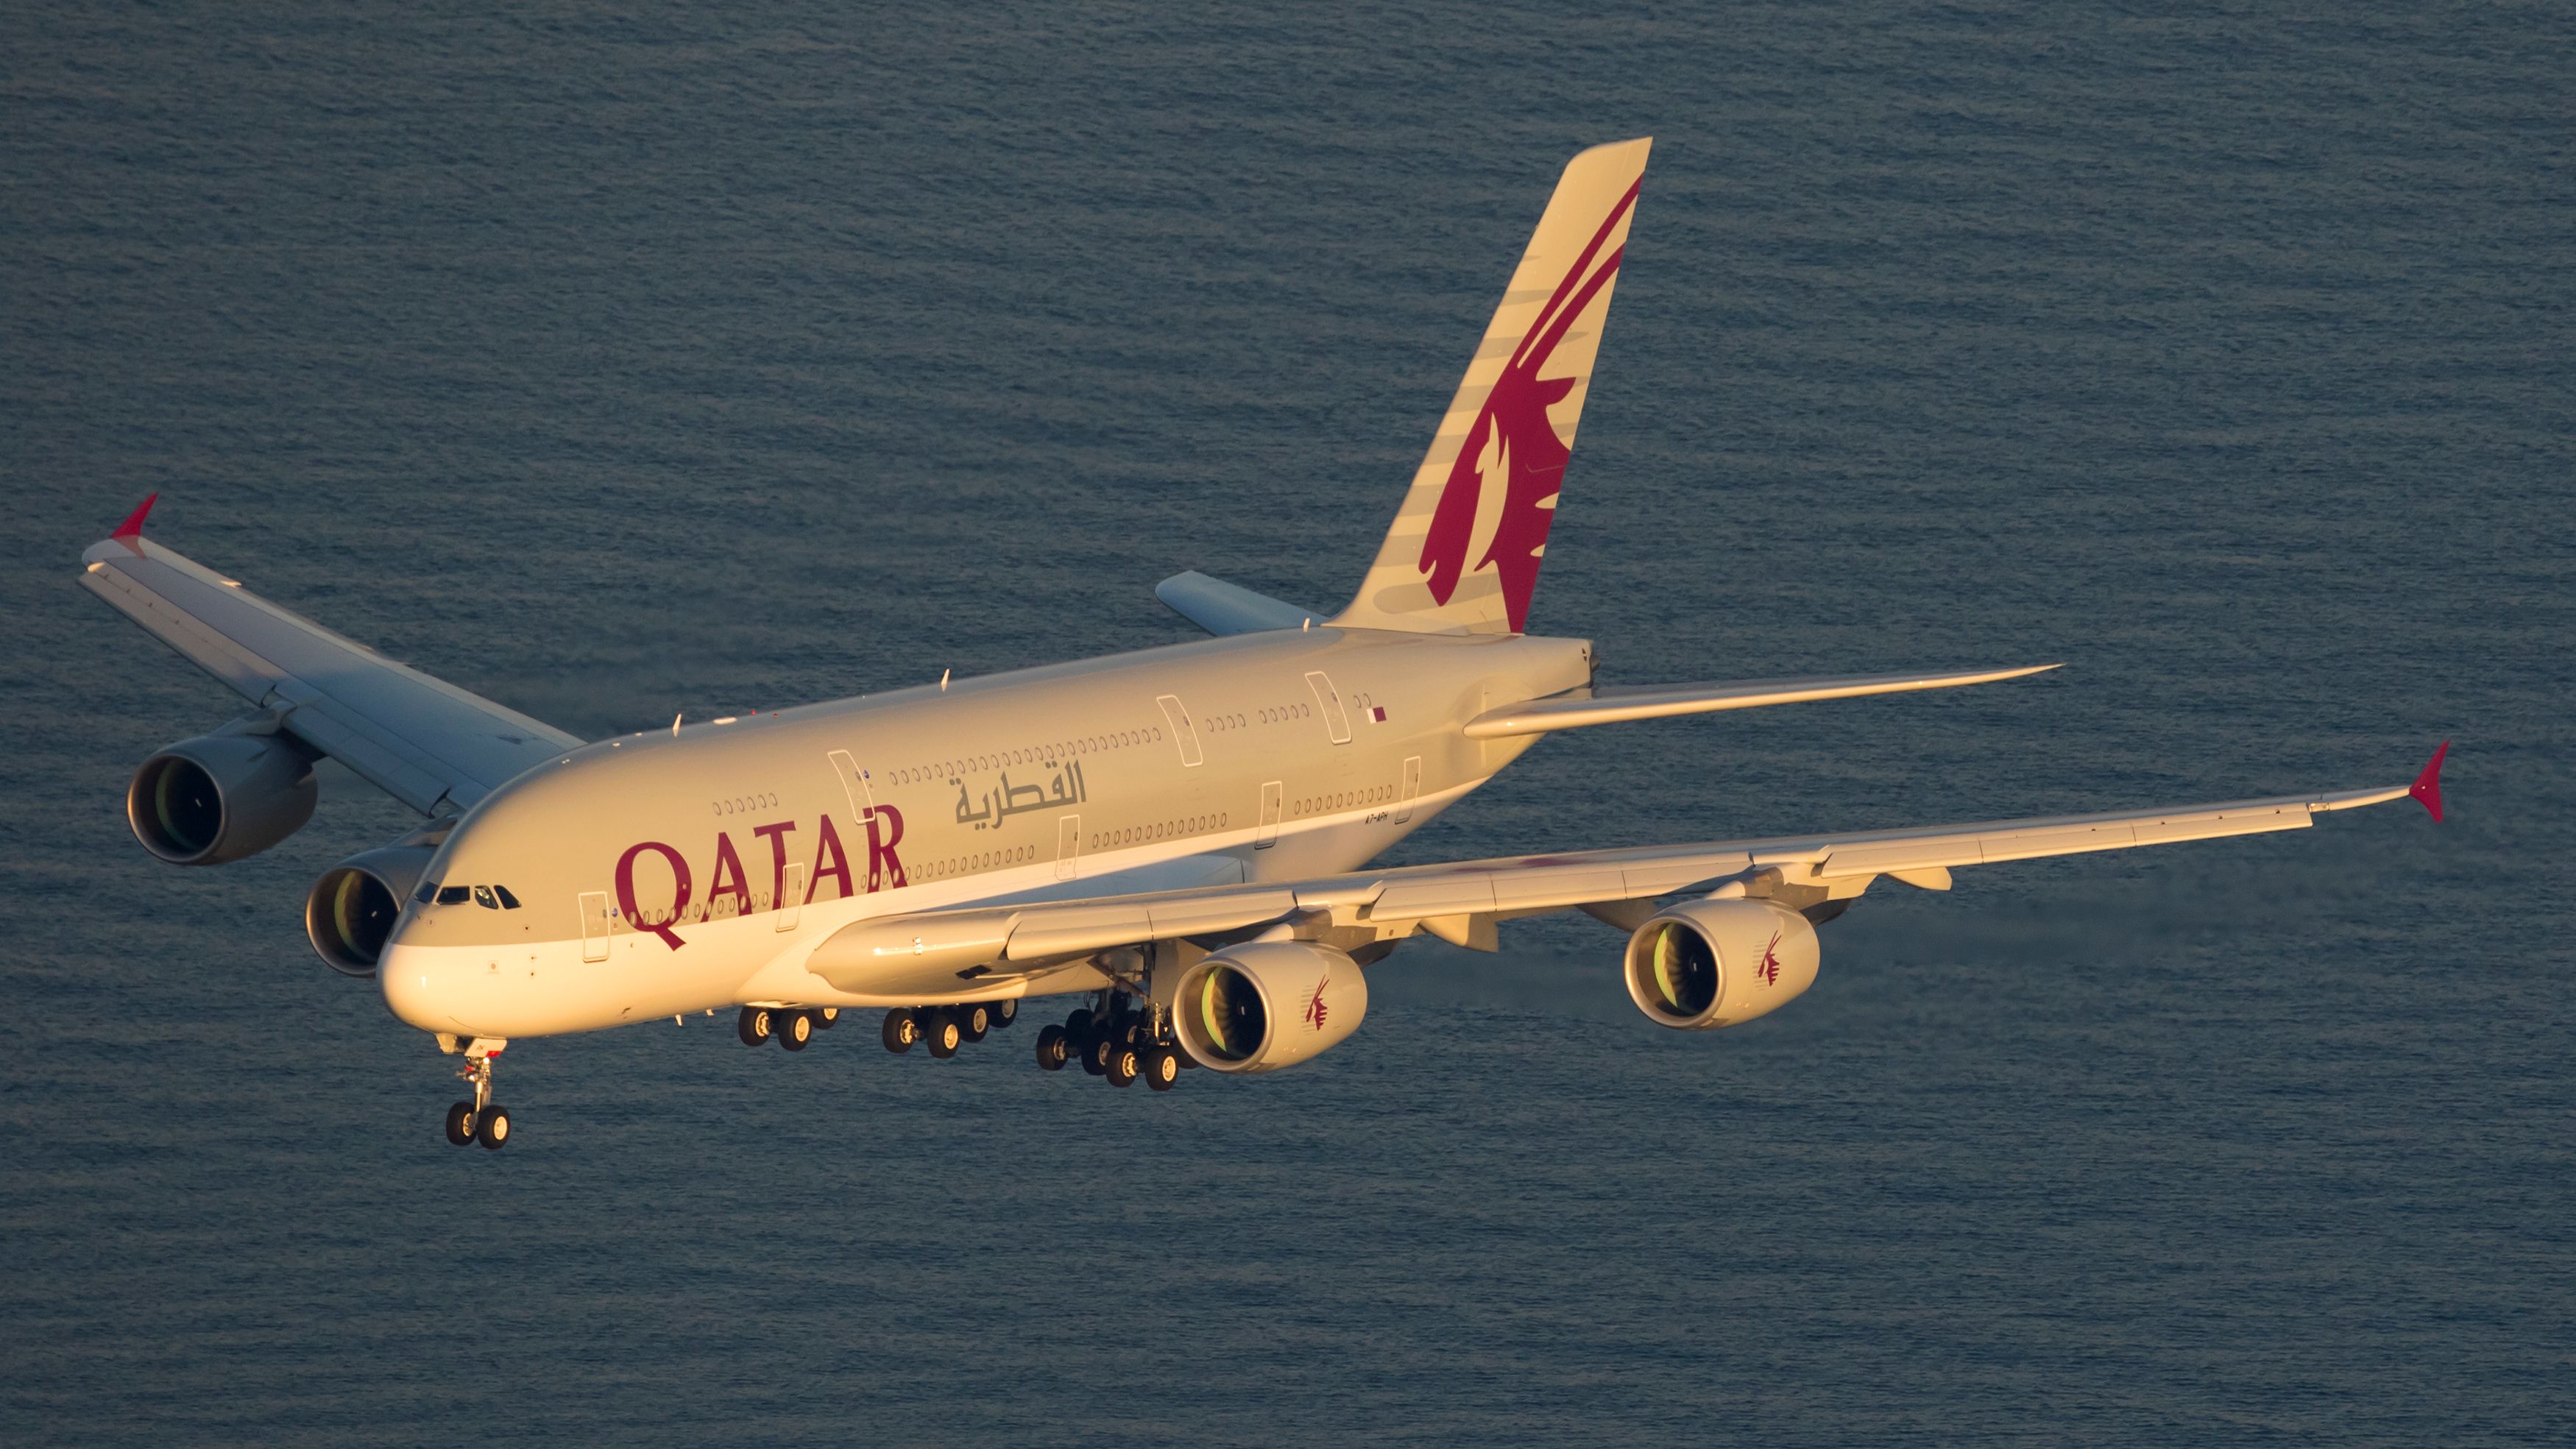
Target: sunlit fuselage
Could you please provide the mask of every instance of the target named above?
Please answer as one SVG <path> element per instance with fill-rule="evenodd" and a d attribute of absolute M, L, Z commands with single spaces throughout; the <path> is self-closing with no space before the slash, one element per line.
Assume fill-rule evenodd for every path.
<path fill-rule="evenodd" d="M 464 816 L 426 873 L 430 899 L 407 904 L 378 972 L 388 1007 L 410 1025 L 463 1036 L 507 1037 L 588 1030 L 752 1001 L 865 1007 L 923 1000 L 920 981 L 888 979 L 882 991 L 836 989 L 804 966 L 817 944 L 858 919 L 980 902 L 1104 895 L 1345 871 L 1372 858 L 1519 755 L 1529 739 L 1467 740 L 1460 725 L 1491 707 L 1586 684 L 1592 656 L 1584 641 L 1317 629 L 1237 636 L 601 741 L 527 772 Z M 947 987 L 948 1000 L 1091 988 L 1098 978 L 1070 970 L 1035 984 L 1019 975 Z"/>

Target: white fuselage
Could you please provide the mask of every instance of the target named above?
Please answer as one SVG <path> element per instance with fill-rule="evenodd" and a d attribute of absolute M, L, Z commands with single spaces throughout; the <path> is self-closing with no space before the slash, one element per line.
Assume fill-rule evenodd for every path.
<path fill-rule="evenodd" d="M 843 990 L 806 969 L 816 946 L 858 920 L 979 903 L 1104 895 L 1332 873 L 1360 866 L 1514 759 L 1532 739 L 1467 740 L 1461 726 L 1488 710 L 1588 683 L 1592 652 L 1585 641 L 1316 628 L 1236 636 L 598 742 L 528 771 L 459 821 L 399 921 L 378 970 L 386 1002 L 400 1020 L 436 1032 L 492 1038 L 587 1030 L 742 1003 L 891 1007 L 1094 989 L 1104 978 L 1081 962 L 1032 973 L 885 972 Z"/>

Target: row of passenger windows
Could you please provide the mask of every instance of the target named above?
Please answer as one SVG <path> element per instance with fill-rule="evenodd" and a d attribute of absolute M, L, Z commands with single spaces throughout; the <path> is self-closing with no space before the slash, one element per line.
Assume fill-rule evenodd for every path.
<path fill-rule="evenodd" d="M 1226 813 L 1218 813 L 1156 824 L 1095 833 L 1091 836 L 1089 848 L 1096 849 L 1135 844 L 1223 828 L 1228 818 Z"/>
<path fill-rule="evenodd" d="M 734 907 L 730 914 L 736 916 L 767 911 L 773 906 L 766 892 L 752 894 L 749 907 L 742 906 L 740 898 L 729 891 L 719 894 L 708 901 L 692 903 L 687 909 L 676 912 L 667 908 L 656 910 L 638 910 L 636 920 L 641 925 L 692 924 L 714 917 L 722 920 L 725 914 L 714 909 L 719 903 L 732 902 Z"/>
<path fill-rule="evenodd" d="M 1161 742 L 1165 734 L 1159 726 L 1076 738 L 1050 745 L 1025 747 L 900 768 L 892 772 L 892 783 L 905 784 L 954 778 L 968 772 L 1031 764 L 1051 764 L 1066 758 Z"/>
<path fill-rule="evenodd" d="M 1038 853 L 1035 846 L 1023 846 L 1018 848 L 990 851 L 934 862 L 910 871 L 912 877 L 918 879 L 934 879 L 1032 861 Z"/>
<path fill-rule="evenodd" d="M 520 909 L 520 902 L 506 887 L 478 885 L 443 885 L 438 881 L 424 879 L 415 892 L 413 899 L 420 904 L 460 905 L 470 900 L 487 909 Z"/>
<path fill-rule="evenodd" d="M 1296 802 L 1294 814 L 1303 815 L 1386 802 L 1393 799 L 1396 792 L 1394 786 L 1381 786 L 1363 790 L 1351 791 L 1301 799 Z"/>
<path fill-rule="evenodd" d="M 779 798 L 773 793 L 761 793 L 732 798 L 713 802 L 714 813 L 719 816 L 742 813 L 755 809 L 776 808 Z"/>

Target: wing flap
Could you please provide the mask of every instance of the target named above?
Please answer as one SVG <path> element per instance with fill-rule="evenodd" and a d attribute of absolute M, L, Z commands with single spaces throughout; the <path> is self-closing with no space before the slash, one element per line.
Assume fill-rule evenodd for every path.
<path fill-rule="evenodd" d="M 283 729 L 424 814 L 470 805 L 521 772 L 582 742 L 576 737 L 392 660 L 264 599 L 141 535 L 121 533 L 87 550 L 82 584 L 256 707 L 277 712 Z"/>
<path fill-rule="evenodd" d="M 1483 739 L 1528 735 L 1596 725 L 1805 702 L 1966 686 L 2022 677 L 2062 667 L 2052 664 L 2004 669 L 1702 683 L 1664 686 L 1585 689 L 1520 703 L 1481 714 L 1464 726 L 1468 738 Z"/>

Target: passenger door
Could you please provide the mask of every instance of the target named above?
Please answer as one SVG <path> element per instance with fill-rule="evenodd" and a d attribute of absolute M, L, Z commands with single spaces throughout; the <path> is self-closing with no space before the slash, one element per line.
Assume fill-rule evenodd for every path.
<path fill-rule="evenodd" d="M 1060 880 L 1071 880 L 1077 878 L 1079 853 L 1081 841 L 1080 815 L 1059 816 L 1058 843 L 1058 859 L 1056 863 L 1056 877 Z"/>
<path fill-rule="evenodd" d="M 1351 743 L 1352 736 L 1347 716 L 1340 697 L 1327 675 L 1320 671 L 1305 672 L 1304 678 L 1315 698 L 1326 724 L 1331 742 L 1338 745 Z"/>
<path fill-rule="evenodd" d="M 612 924 L 608 892 L 580 892 L 578 899 L 582 937 L 582 959 L 586 962 L 602 962 L 608 959 Z"/>
<path fill-rule="evenodd" d="M 1284 808 L 1284 782 L 1275 781 L 1262 784 L 1255 848 L 1268 848 L 1274 844 Z"/>

